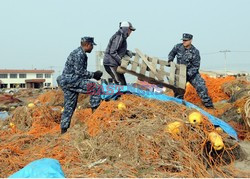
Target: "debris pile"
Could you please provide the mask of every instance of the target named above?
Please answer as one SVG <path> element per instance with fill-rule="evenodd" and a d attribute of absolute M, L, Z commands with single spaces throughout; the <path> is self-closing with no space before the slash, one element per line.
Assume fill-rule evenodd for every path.
<path fill-rule="evenodd" d="M 118 100 L 103 101 L 93 114 L 88 105 L 89 95 L 79 95 L 78 105 L 72 118 L 71 126 L 66 134 L 60 135 L 60 120 L 63 109 L 63 94 L 61 90 L 51 90 L 35 98 L 24 105 L 18 107 L 13 111 L 11 116 L 0 123 L 0 177 L 7 177 L 19 170 L 32 161 L 42 158 L 53 158 L 59 160 L 66 177 L 249 177 L 250 173 L 238 169 L 234 167 L 235 160 L 248 158 L 237 141 L 233 140 L 220 128 L 215 127 L 207 118 L 195 110 L 173 102 L 165 102 L 143 98 L 129 94 L 122 95 Z M 222 84 L 233 82 L 234 77 L 214 79 L 204 75 L 211 96 L 216 105 L 216 110 L 209 110 L 210 113 L 227 121 L 236 129 L 241 139 L 250 140 L 249 130 L 247 126 L 249 121 L 249 94 L 244 95 L 233 102 L 228 101 L 235 92 L 223 92 L 229 88 Z M 197 105 L 201 104 L 195 91 L 191 86 L 187 86 L 187 92 L 184 98 Z M 235 115 L 232 111 L 239 115 L 239 120 L 235 120 Z M 245 89 L 249 86 L 247 82 L 245 87 L 239 87 Z"/>

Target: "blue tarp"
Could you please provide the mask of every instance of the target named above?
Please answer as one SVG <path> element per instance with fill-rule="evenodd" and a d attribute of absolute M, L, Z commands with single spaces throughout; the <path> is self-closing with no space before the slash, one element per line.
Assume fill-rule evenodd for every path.
<path fill-rule="evenodd" d="M 60 164 L 57 160 L 48 158 L 44 158 L 32 162 L 30 163 L 22 169 L 10 176 L 8 177 L 11 178 L 65 178 L 65 176 L 61 168 Z"/>
<path fill-rule="evenodd" d="M 203 114 L 203 115 L 207 116 L 210 121 L 217 127 L 218 126 L 222 128 L 226 133 L 237 140 L 238 140 L 237 133 L 229 124 L 212 115 L 195 105 L 184 100 L 172 97 L 162 94 L 149 91 L 142 90 L 134 87 L 130 85 L 126 86 L 116 85 L 108 85 L 102 84 L 103 89 L 104 93 L 101 98 L 106 100 L 111 99 L 117 99 L 118 96 L 123 93 L 129 93 L 137 95 L 145 98 L 161 100 L 162 101 L 171 101 L 175 102 L 179 104 L 182 104 L 190 108 L 193 108 L 197 110 Z"/>
<path fill-rule="evenodd" d="M 9 117 L 9 115 L 7 111 L 0 111 L 0 120 L 4 120 Z"/>

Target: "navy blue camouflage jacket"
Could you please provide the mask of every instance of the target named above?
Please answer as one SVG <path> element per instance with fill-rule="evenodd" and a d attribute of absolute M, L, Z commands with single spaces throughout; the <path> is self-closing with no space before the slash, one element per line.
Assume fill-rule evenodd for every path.
<path fill-rule="evenodd" d="M 182 43 L 175 45 L 173 49 L 171 51 L 168 56 L 168 60 L 169 62 L 174 60 L 175 56 L 177 57 L 177 64 L 185 64 L 187 67 L 187 79 L 190 79 L 199 72 L 200 64 L 200 57 L 199 50 L 198 50 L 192 45 L 191 44 L 191 48 L 187 49 L 184 47 Z"/>
<path fill-rule="evenodd" d="M 94 73 L 92 72 L 87 71 L 87 62 L 88 58 L 82 47 L 78 47 L 78 48 L 71 52 L 67 59 L 63 72 L 61 76 L 60 83 L 61 86 L 72 87 L 77 86 L 79 82 L 80 83 L 85 79 L 89 79 L 93 78 Z"/>

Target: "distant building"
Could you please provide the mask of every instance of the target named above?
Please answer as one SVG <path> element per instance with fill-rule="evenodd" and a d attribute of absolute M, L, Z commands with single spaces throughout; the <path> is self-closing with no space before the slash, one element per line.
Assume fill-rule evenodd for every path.
<path fill-rule="evenodd" d="M 226 73 L 223 71 L 199 71 L 203 74 L 207 74 L 208 76 L 216 78 L 221 77 L 229 76 L 233 76 L 237 78 L 237 77 L 241 77 L 244 76 L 249 77 L 250 73 L 249 72 L 239 71 L 240 72 L 232 71 L 227 71 Z"/>
<path fill-rule="evenodd" d="M 53 87 L 53 76 L 54 70 L 36 70 L 38 69 L 30 70 L 25 70 L 5 69 L 0 69 L 0 88 L 46 88 L 44 87 L 49 88 Z"/>

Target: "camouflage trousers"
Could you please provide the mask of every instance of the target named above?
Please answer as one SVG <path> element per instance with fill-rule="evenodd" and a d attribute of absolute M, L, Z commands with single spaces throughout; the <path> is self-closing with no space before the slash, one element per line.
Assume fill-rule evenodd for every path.
<path fill-rule="evenodd" d="M 64 110 L 61 119 L 61 128 L 66 129 L 68 129 L 70 126 L 71 119 L 75 109 L 77 105 L 77 102 L 79 93 L 89 94 L 91 95 L 90 99 L 90 103 L 92 108 L 98 107 L 101 101 L 101 85 L 98 84 L 89 80 L 83 80 L 78 86 L 70 87 L 62 87 L 64 94 Z"/>
<path fill-rule="evenodd" d="M 198 72 L 195 76 L 190 79 L 188 79 L 188 82 L 190 82 L 192 86 L 196 89 L 196 91 L 201 99 L 203 103 L 204 104 L 208 105 L 212 105 L 213 104 L 211 99 L 208 95 L 208 91 L 204 80 Z M 184 98 L 185 90 L 175 90 L 174 92 L 174 96 L 178 98 L 182 99 Z"/>

